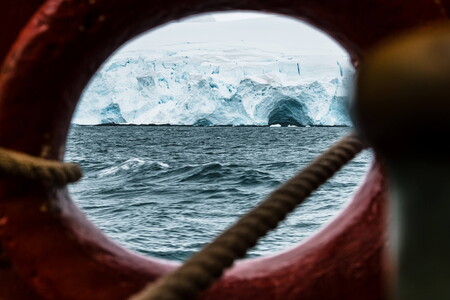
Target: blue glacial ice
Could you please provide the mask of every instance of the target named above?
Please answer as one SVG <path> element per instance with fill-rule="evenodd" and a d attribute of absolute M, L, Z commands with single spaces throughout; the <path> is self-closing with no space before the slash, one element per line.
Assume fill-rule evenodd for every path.
<path fill-rule="evenodd" d="M 279 124 L 283 126 L 294 125 L 298 126 L 327 125 L 351 125 L 347 112 L 348 88 L 352 81 L 354 71 L 346 56 L 342 54 L 317 55 L 313 54 L 297 56 L 275 51 L 266 51 L 250 48 L 221 47 L 213 50 L 194 45 L 185 45 L 168 49 L 161 49 L 120 53 L 107 61 L 94 77 L 84 93 L 74 119 L 74 123 L 83 124 L 116 123 L 194 125 L 204 126 L 215 125 L 268 125 Z"/>
<path fill-rule="evenodd" d="M 116 103 L 111 102 L 110 104 L 103 109 L 100 113 L 101 118 L 100 123 L 105 124 L 117 124 L 126 123 L 126 121 L 123 117 L 120 110 L 120 106 Z"/>

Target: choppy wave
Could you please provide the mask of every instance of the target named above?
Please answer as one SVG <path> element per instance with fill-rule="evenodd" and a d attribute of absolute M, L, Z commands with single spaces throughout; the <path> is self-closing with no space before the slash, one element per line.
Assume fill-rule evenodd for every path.
<path fill-rule="evenodd" d="M 116 127 L 74 126 L 69 137 L 67 159 L 81 164 L 86 175 L 82 181 L 70 187 L 74 198 L 91 220 L 110 236 L 128 248 L 141 253 L 162 258 L 182 260 L 199 249 L 204 244 L 264 198 L 274 189 L 308 163 L 337 139 L 348 132 L 348 128 L 314 128 L 294 127 L 290 128 L 208 127 Z M 371 155 L 365 152 L 320 190 L 278 229 L 263 240 L 249 255 L 257 256 L 280 250 L 293 245 L 308 236 L 329 220 L 344 204 L 351 195 L 367 168 Z"/>
<path fill-rule="evenodd" d="M 148 170 L 160 170 L 170 168 L 169 164 L 162 162 L 148 162 L 143 159 L 139 158 L 130 158 L 122 163 L 100 170 L 97 175 L 99 177 L 103 177 L 120 174 L 121 173 L 125 174 L 129 174 L 135 172 L 143 171 Z M 146 166 L 145 170 L 143 170 L 142 166 Z"/>

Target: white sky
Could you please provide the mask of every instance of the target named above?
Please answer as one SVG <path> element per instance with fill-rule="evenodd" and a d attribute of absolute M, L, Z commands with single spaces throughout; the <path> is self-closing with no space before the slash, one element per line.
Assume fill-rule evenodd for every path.
<path fill-rule="evenodd" d="M 182 45 L 191 47 L 216 48 L 225 45 L 240 47 L 258 48 L 262 50 L 285 52 L 299 55 L 306 54 L 345 54 L 344 50 L 335 42 L 325 34 L 304 23 L 294 19 L 277 15 L 247 12 L 234 12 L 232 13 L 216 13 L 200 15 L 173 22 L 157 28 L 139 37 L 125 46 L 121 51 L 147 50 L 169 46 L 182 47 Z"/>
<path fill-rule="evenodd" d="M 212 17 L 218 22 L 223 22 L 239 20 L 248 19 L 261 18 L 265 18 L 271 15 L 259 13 L 242 12 L 239 12 L 235 13 L 216 13 L 212 14 Z"/>

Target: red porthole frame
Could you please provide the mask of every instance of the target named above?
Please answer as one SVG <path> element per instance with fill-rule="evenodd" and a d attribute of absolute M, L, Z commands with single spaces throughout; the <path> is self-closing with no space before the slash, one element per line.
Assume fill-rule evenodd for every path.
<path fill-rule="evenodd" d="M 394 32 L 441 18 L 446 18 L 447 1 L 414 1 L 392 0 L 388 3 L 372 0 L 321 1 L 187 0 L 146 1 L 142 0 L 48 0 L 35 13 L 21 32 L 2 65 L 0 77 L 0 146 L 52 159 L 62 159 L 70 121 L 81 92 L 99 66 L 115 49 L 134 36 L 169 21 L 204 12 L 246 9 L 277 13 L 304 20 L 328 33 L 347 49 L 355 63 L 363 58 L 365 51 L 384 37 Z M 7 179 L 0 179 L 0 244 L 9 263 L 0 268 L 0 278 L 4 284 L 0 288 L 0 299 L 125 299 L 152 281 L 176 267 L 175 263 L 138 256 L 122 248 L 104 236 L 71 201 L 66 189 L 48 189 Z M 382 279 L 382 254 L 385 241 L 385 187 L 382 172 L 376 162 L 350 204 L 333 222 L 310 239 L 294 248 L 273 256 L 242 261 L 226 273 L 223 279 L 202 295 L 202 299 L 363 299 L 372 300 L 385 298 Z"/>

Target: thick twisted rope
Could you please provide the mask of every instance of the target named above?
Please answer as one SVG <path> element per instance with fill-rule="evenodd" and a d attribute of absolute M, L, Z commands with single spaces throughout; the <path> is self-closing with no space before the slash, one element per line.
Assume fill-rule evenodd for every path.
<path fill-rule="evenodd" d="M 61 186 L 78 181 L 82 176 L 82 170 L 77 164 L 71 163 L 64 163 L 44 159 L 2 148 L 0 148 L 0 177 L 5 178 L 14 178 L 32 181 L 39 182 L 47 186 Z"/>
<path fill-rule="evenodd" d="M 245 256 L 246 252 L 255 245 L 260 238 L 264 236 L 271 230 L 277 227 L 279 223 L 314 191 L 325 182 L 366 147 L 364 143 L 354 135 L 349 135 L 338 142 L 303 170 L 288 181 L 278 189 L 271 193 L 267 199 L 244 216 L 212 242 L 190 258 L 180 267 L 155 283 L 151 284 L 138 294 L 130 298 L 130 300 L 179 300 L 194 299 L 203 291 L 210 287 L 214 282 L 220 278 L 224 271 L 232 265 L 234 261 Z"/>

